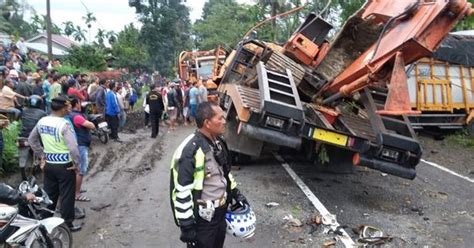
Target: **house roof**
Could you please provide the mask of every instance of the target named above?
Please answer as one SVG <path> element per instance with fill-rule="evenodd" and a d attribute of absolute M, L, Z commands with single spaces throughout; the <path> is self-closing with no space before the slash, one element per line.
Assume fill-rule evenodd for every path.
<path fill-rule="evenodd" d="M 29 49 L 34 50 L 41 53 L 46 54 L 48 53 L 48 49 L 47 45 L 42 43 L 37 43 L 27 42 L 25 43 L 28 48 Z M 68 53 L 67 51 L 53 47 L 52 48 L 52 52 L 53 56 L 57 57 L 61 57 L 67 55 Z"/>
<path fill-rule="evenodd" d="M 52 34 L 52 42 L 54 42 L 68 49 L 72 47 L 73 46 L 78 46 L 80 45 L 76 42 L 71 40 L 66 37 L 60 35 L 54 34 Z M 37 39 L 42 38 L 47 38 L 47 37 L 46 33 L 42 33 L 28 40 L 26 41 L 34 43 Z"/>

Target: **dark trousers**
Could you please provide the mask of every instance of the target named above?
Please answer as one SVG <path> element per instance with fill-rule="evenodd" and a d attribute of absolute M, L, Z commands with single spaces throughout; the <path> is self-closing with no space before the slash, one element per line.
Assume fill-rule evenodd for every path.
<path fill-rule="evenodd" d="M 68 167 L 72 166 L 72 163 L 66 164 L 52 164 L 46 163 L 44 170 L 44 189 L 50 198 L 53 202 L 53 204 L 47 207 L 51 210 L 55 210 L 59 197 L 61 200 L 61 216 L 65 221 L 66 223 L 70 223 L 74 220 L 75 212 L 74 214 L 75 206 L 75 194 L 76 174 L 74 170 L 67 170 Z"/>
<path fill-rule="evenodd" d="M 154 138 L 159 134 L 159 125 L 162 114 L 162 112 L 150 112 L 149 118 L 150 118 L 151 125 L 152 131 L 151 137 Z"/>
<path fill-rule="evenodd" d="M 109 115 L 105 115 L 106 121 L 108 124 L 111 130 L 110 138 L 111 137 L 113 139 L 118 139 L 118 134 L 119 120 L 118 115 L 114 116 Z"/>
<path fill-rule="evenodd" d="M 145 115 L 145 125 L 146 127 L 149 123 L 150 114 L 145 112 L 144 111 Z"/>
<path fill-rule="evenodd" d="M 206 221 L 198 216 L 196 220 L 197 241 L 197 245 L 194 247 L 201 248 L 221 248 L 223 247 L 226 235 L 226 229 L 227 225 L 225 219 L 226 207 L 220 207 L 215 209 L 214 217 L 212 218 L 211 222 Z"/>

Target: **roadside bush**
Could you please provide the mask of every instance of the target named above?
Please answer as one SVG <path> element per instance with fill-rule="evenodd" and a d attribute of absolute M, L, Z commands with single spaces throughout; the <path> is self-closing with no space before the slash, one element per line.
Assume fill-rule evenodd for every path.
<path fill-rule="evenodd" d="M 68 64 L 65 64 L 63 65 L 54 69 L 60 74 L 65 74 L 69 75 L 73 74 L 77 71 L 80 71 L 81 75 L 83 73 L 88 73 L 88 71 L 87 70 L 83 68 L 79 68 L 74 66 L 72 66 Z"/>
<path fill-rule="evenodd" d="M 28 70 L 30 70 L 32 72 L 36 72 L 37 70 L 37 65 L 31 61 L 28 61 L 22 65 L 22 67 L 23 71 Z"/>
<path fill-rule="evenodd" d="M 21 126 L 20 122 L 14 121 L 6 128 L 2 129 L 4 142 L 4 148 L 1 159 L 3 160 L 2 167 L 0 169 L 0 173 L 3 174 L 15 171 L 18 167 L 18 149 L 16 143 L 18 137 L 20 132 Z"/>
<path fill-rule="evenodd" d="M 465 129 L 453 135 L 448 136 L 448 141 L 462 145 L 463 147 L 467 147 L 474 148 L 474 137 L 471 135 L 470 134 L 469 130 Z"/>

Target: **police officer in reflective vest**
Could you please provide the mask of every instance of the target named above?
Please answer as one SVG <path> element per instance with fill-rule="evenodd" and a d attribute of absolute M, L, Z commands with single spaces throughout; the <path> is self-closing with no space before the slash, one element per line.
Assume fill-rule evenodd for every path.
<path fill-rule="evenodd" d="M 61 216 L 65 221 L 71 231 L 77 231 L 81 229 L 81 225 L 73 225 L 74 216 L 76 171 L 79 169 L 80 161 L 80 156 L 77 142 L 72 128 L 70 122 L 64 118 L 71 110 L 71 105 L 67 97 L 59 96 L 51 100 L 51 107 L 52 111 L 51 115 L 41 118 L 30 134 L 28 140 L 33 150 L 40 159 L 40 164 L 44 172 L 44 189 L 52 200 L 53 204 L 48 208 L 55 210 L 59 197 L 61 200 Z"/>
<path fill-rule="evenodd" d="M 205 102 L 198 105 L 196 117 L 197 131 L 186 138 L 179 146 L 175 152 L 171 164 L 171 183 L 170 192 L 172 209 L 176 223 L 181 229 L 180 239 L 190 247 L 217 248 L 223 247 L 226 233 L 226 226 L 225 215 L 228 205 L 233 200 L 240 204 L 248 204 L 247 200 L 237 189 L 237 185 L 230 172 L 231 163 L 226 144 L 220 136 L 224 133 L 226 123 L 223 110 L 213 102 Z"/>

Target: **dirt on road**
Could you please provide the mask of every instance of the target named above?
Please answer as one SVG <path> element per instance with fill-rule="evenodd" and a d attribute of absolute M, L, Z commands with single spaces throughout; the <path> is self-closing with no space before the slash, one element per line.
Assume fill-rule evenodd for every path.
<path fill-rule="evenodd" d="M 137 114 L 129 119 L 131 124 L 119 134 L 124 143 L 110 142 L 104 145 L 94 139 L 90 154 L 90 171 L 84 182 L 85 194 L 92 202 L 78 202 L 77 206 L 86 210 L 86 218 L 78 221 L 84 223 L 83 230 L 74 234 L 74 247 L 186 247 L 179 239 L 179 229 L 174 225 L 169 199 L 169 172 L 171 155 L 183 139 L 194 131 L 194 127 L 179 127 L 178 131 L 170 132 L 163 126 L 157 139 L 150 138 L 150 130 L 143 128 L 142 116 Z M 451 243 L 456 247 L 467 247 L 474 241 L 468 231 L 474 223 L 474 217 L 472 185 L 422 163 L 418 167 L 418 176 L 414 181 L 404 180 L 364 168 L 359 168 L 356 173 L 347 175 L 335 175 L 316 172 L 312 165 L 290 155 L 283 155 L 290 165 L 327 208 L 334 214 L 341 225 L 356 241 L 357 236 L 350 230 L 363 224 L 379 227 L 396 238 L 381 247 L 445 247 Z M 248 164 L 233 166 L 233 173 L 241 190 L 247 196 L 257 217 L 257 232 L 250 241 L 243 241 L 230 236 L 226 238 L 226 247 L 321 247 L 325 244 L 331 244 L 337 235 L 333 233 L 327 233 L 323 225 L 314 224 L 319 213 L 278 162 L 270 154 Z M 461 174 L 472 177 L 472 154 L 454 144 L 435 141 L 422 137 L 426 160 L 441 164 Z M 336 242 L 333 247 L 344 247 L 340 242 Z"/>

